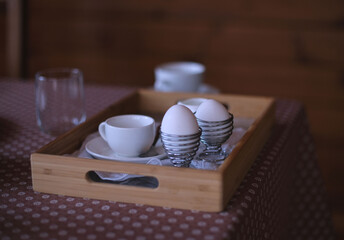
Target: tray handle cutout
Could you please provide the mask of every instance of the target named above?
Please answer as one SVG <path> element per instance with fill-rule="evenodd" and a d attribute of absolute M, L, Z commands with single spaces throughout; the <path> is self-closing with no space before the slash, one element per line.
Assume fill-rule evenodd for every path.
<path fill-rule="evenodd" d="M 159 187 L 159 182 L 157 178 L 152 176 L 138 175 L 131 175 L 123 173 L 103 172 L 89 171 L 86 173 L 86 177 L 87 181 L 92 182 L 110 184 L 122 185 L 129 186 L 133 186 L 147 188 L 155 189 Z M 116 173 L 118 180 L 105 179 L 100 177 L 99 175 L 111 175 Z"/>

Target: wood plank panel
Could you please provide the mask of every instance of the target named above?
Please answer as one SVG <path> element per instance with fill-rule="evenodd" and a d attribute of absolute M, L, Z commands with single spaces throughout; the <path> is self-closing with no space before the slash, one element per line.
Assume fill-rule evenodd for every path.
<path fill-rule="evenodd" d="M 233 24 L 228 24 L 213 34 L 212 34 L 207 57 L 211 59 L 217 59 L 220 61 L 230 60 L 234 62 L 239 61 L 251 61 L 251 62 L 264 60 L 268 59 L 270 61 L 289 61 L 291 62 L 296 59 L 295 49 L 293 43 L 293 31 L 273 28 L 252 26 L 251 24 L 241 24 L 235 23 Z"/>
<path fill-rule="evenodd" d="M 318 63 L 325 64 L 329 64 L 338 68 L 343 68 L 344 64 L 344 33 L 343 29 L 332 30 L 326 31 L 327 30 L 311 31 L 307 31 L 300 33 L 300 38 L 302 39 L 304 50 L 306 54 L 306 60 Z"/>
<path fill-rule="evenodd" d="M 252 1 L 252 11 L 254 16 L 259 17 L 265 18 L 284 19 L 288 21 L 292 21 L 299 20 L 306 22 L 313 21 L 317 24 L 320 22 L 335 23 L 342 21 L 343 16 L 344 12 L 344 2 L 340 0 L 330 0 L 325 2 L 321 0 L 309 1 L 305 0 L 297 1 L 282 1 L 264 0 L 262 1 Z"/>
<path fill-rule="evenodd" d="M 341 72 L 326 68 L 322 68 L 315 66 L 304 66 L 296 64 L 284 64 L 268 62 L 258 62 L 236 63 L 230 62 L 206 61 L 208 72 L 207 81 L 212 84 L 227 92 L 243 92 L 253 94 L 262 94 L 286 97 L 300 97 L 300 96 L 337 98 L 344 99 L 344 89 L 341 80 Z"/>
<path fill-rule="evenodd" d="M 6 7 L 5 2 L 0 1 L 0 76 L 5 76 L 9 73 L 7 71 L 6 52 Z"/>

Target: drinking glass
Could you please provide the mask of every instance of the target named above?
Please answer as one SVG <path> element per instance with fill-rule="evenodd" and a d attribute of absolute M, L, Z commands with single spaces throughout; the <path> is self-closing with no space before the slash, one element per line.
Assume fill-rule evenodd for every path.
<path fill-rule="evenodd" d="M 83 74 L 79 69 L 73 68 L 64 68 L 62 69 L 50 69 L 37 72 L 35 78 L 36 102 L 36 110 L 37 124 L 43 132 L 50 135 L 57 136 L 71 129 L 86 120 L 84 97 Z"/>

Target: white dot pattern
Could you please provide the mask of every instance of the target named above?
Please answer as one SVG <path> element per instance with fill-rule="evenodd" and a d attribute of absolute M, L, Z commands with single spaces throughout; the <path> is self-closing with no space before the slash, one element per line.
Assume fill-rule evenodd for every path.
<path fill-rule="evenodd" d="M 162 207 L 106 201 L 34 192 L 32 188 L 30 162 L 30 154 L 50 141 L 52 137 L 45 135 L 36 128 L 34 102 L 34 86 L 32 82 L 0 81 L 0 192 L 0 239 L 66 239 L 70 240 L 87 239 L 133 239 L 138 240 L 163 239 L 186 239 L 190 240 L 209 239 L 333 239 L 333 230 L 322 182 L 316 162 L 313 143 L 308 127 L 306 115 L 302 105 L 293 101 L 277 100 L 276 123 L 272 135 L 257 158 L 225 210 L 219 213 L 210 213 L 193 210 L 184 210 Z M 128 94 L 132 89 L 121 87 L 88 86 L 86 90 L 86 104 L 89 117 L 108 105 Z"/>

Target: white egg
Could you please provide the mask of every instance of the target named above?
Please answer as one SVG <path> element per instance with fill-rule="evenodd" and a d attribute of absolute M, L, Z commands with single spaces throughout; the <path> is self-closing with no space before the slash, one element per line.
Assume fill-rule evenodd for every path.
<path fill-rule="evenodd" d="M 204 98 L 187 98 L 189 99 L 180 100 L 177 104 L 185 106 L 190 109 L 193 113 L 195 113 L 200 104 L 206 100 L 208 99 Z"/>
<path fill-rule="evenodd" d="M 224 106 L 224 105 L 217 101 L 212 99 L 209 99 L 201 103 L 196 112 L 195 115 L 198 119 L 206 121 L 223 121 L 229 119 L 230 116 L 227 110 Z"/>
<path fill-rule="evenodd" d="M 168 109 L 163 118 L 161 126 L 161 131 L 168 134 L 185 135 L 189 135 L 194 134 L 198 132 L 199 128 L 197 121 L 194 114 L 191 111 L 191 110 L 186 107 L 182 105 L 174 105 Z"/>

